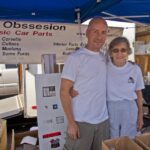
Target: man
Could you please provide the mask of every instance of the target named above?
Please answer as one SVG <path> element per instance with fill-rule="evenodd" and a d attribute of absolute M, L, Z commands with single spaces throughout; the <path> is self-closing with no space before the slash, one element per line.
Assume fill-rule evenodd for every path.
<path fill-rule="evenodd" d="M 60 95 L 63 108 L 65 113 L 68 120 L 67 138 L 65 143 L 64 150 L 100 150 L 101 146 L 101 141 L 109 137 L 108 114 L 106 104 L 106 65 L 105 58 L 100 51 L 106 40 L 108 27 L 106 21 L 99 17 L 97 17 L 91 20 L 86 31 L 87 40 L 87 44 L 85 48 L 81 48 L 75 52 L 71 54 L 65 63 L 62 74 L 61 79 Z M 70 91 L 72 87 L 76 90 L 79 94 L 72 99 L 70 95 Z"/>

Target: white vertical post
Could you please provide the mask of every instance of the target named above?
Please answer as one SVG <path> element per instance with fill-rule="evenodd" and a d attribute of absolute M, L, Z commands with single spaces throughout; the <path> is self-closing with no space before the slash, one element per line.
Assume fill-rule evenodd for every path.
<path fill-rule="evenodd" d="M 45 74 L 54 73 L 54 71 L 56 63 L 56 54 L 46 54 L 42 55 L 42 64 L 43 68 L 42 66 L 43 70 L 43 71 Z"/>

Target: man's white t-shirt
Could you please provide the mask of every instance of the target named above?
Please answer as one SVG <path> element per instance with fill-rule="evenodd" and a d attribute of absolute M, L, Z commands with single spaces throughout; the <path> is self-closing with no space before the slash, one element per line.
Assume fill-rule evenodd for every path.
<path fill-rule="evenodd" d="M 65 63 L 61 77 L 62 78 L 70 80 L 74 82 L 74 89 L 78 91 L 79 95 L 73 98 L 72 99 L 72 106 L 74 118 L 76 121 L 89 123 L 94 124 L 100 123 L 108 118 L 108 115 L 106 103 L 106 61 L 104 56 L 100 53 L 91 51 L 85 48 L 81 48 L 75 52 L 70 55 Z"/>
<path fill-rule="evenodd" d="M 144 88 L 144 84 L 143 80 L 142 73 L 139 66 L 135 64 L 130 63 L 132 62 L 128 62 L 122 67 L 118 67 L 116 66 L 110 61 L 107 66 L 107 101 L 112 101 L 129 100 L 134 100 L 138 97 L 137 96 L 135 92 L 136 90 L 140 90 Z"/>

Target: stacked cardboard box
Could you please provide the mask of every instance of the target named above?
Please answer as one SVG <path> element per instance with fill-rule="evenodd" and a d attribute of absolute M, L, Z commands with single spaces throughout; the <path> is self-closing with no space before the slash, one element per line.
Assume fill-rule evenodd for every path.
<path fill-rule="evenodd" d="M 20 133 L 15 133 L 13 129 L 12 132 L 12 137 L 11 146 L 11 150 L 38 150 L 38 146 L 36 145 L 32 145 L 27 143 L 21 144 L 22 139 L 28 136 L 29 137 L 30 136 L 31 137 L 38 138 L 38 131 L 28 131 Z"/>
<path fill-rule="evenodd" d="M 7 150 L 7 131 L 6 120 L 2 119 L 0 119 L 0 150 Z"/>
<path fill-rule="evenodd" d="M 102 143 L 102 150 L 143 150 L 141 147 L 132 140 L 127 137 L 119 137 L 121 138 L 117 138 L 106 140 Z"/>
<path fill-rule="evenodd" d="M 135 142 L 139 145 L 145 150 L 150 150 L 150 133 L 146 133 L 141 135 L 140 135 L 136 137 L 135 138 Z"/>

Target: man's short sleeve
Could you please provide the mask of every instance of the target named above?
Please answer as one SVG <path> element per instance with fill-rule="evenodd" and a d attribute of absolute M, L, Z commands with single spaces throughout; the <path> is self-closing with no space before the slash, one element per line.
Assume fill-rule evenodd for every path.
<path fill-rule="evenodd" d="M 67 79 L 73 81 L 74 82 L 76 78 L 78 71 L 79 65 L 79 61 L 77 55 L 73 55 L 73 54 L 69 56 L 65 63 L 62 73 L 61 78 Z"/>

